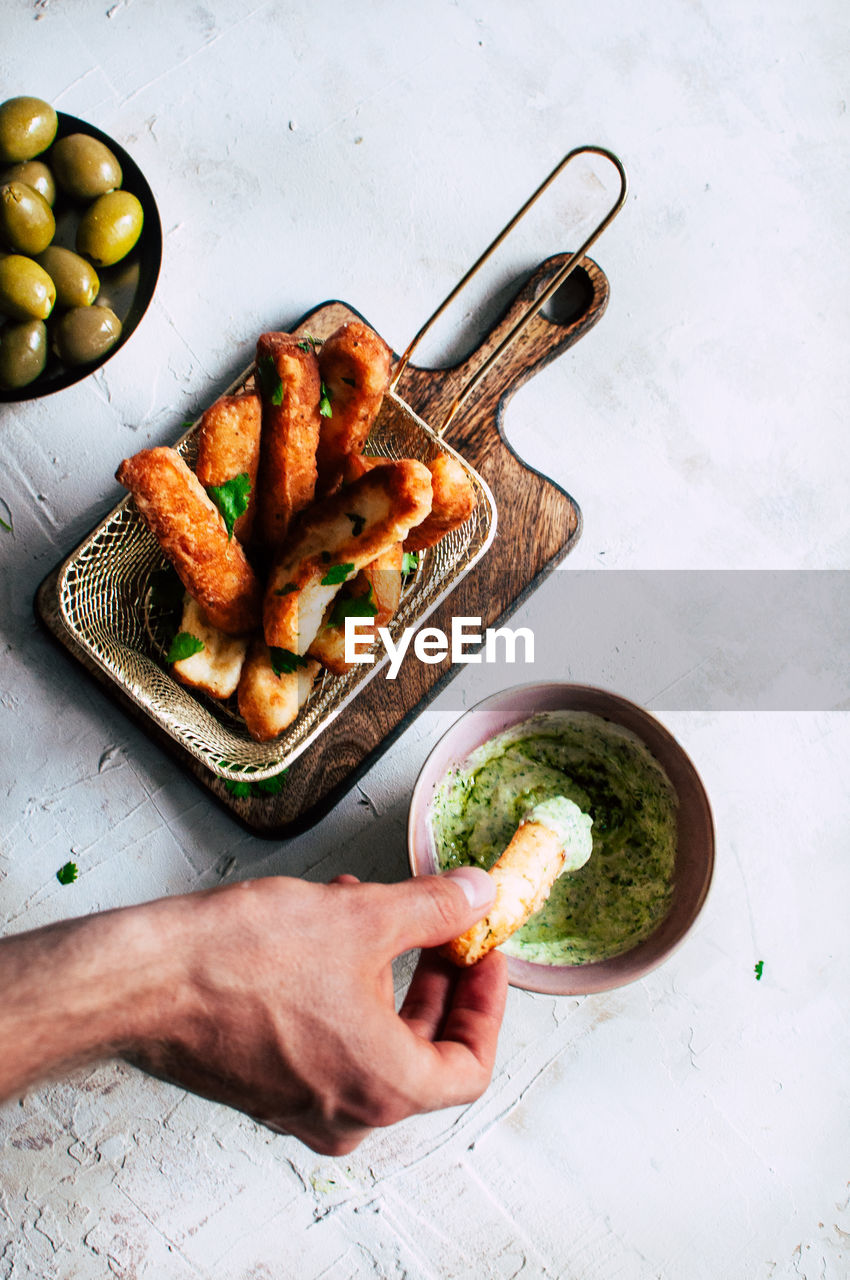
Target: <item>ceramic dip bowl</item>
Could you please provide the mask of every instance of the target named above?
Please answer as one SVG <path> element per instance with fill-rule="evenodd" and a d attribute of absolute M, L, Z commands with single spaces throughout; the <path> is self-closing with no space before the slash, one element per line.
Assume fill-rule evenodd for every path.
<path fill-rule="evenodd" d="M 668 730 L 644 709 L 616 694 L 593 687 L 563 683 L 546 683 L 512 687 L 489 697 L 469 710 L 446 732 L 429 755 L 414 786 L 409 813 L 408 842 L 410 864 L 413 875 L 432 874 L 440 870 L 431 822 L 432 801 L 441 783 L 478 748 L 505 731 L 545 712 L 587 712 L 634 733 L 664 770 L 676 794 L 677 843 L 672 878 L 672 896 L 669 910 L 649 935 L 615 957 L 583 963 L 547 965 L 508 955 L 509 982 L 516 987 L 548 994 L 578 995 L 605 991 L 639 979 L 666 959 L 692 926 L 706 898 L 714 864 L 714 830 L 707 795 L 692 762 Z"/>

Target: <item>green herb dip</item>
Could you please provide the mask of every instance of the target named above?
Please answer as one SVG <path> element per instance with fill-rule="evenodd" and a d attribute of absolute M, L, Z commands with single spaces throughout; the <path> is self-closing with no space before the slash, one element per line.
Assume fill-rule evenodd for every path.
<path fill-rule="evenodd" d="M 592 819 L 592 854 L 585 864 L 558 877 L 546 904 L 501 949 L 520 958 L 544 964 L 584 964 L 621 954 L 649 935 L 670 909 L 676 845 L 676 796 L 667 775 L 640 740 L 629 731 L 590 712 L 547 712 L 510 729 L 481 746 L 439 785 L 431 809 L 432 831 L 439 865 L 444 868 L 470 864 L 489 868 L 504 851 L 518 825 L 528 818 L 532 807 L 561 796 L 571 800 Z"/>

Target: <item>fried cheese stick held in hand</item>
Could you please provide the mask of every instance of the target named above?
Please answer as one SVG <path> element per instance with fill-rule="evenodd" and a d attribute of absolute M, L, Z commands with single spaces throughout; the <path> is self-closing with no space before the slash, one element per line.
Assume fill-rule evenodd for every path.
<path fill-rule="evenodd" d="M 507 847 L 487 873 L 496 881 L 496 900 L 490 912 L 463 934 L 443 947 L 440 952 L 454 963 L 462 967 L 474 965 L 492 949 L 501 945 L 535 913 L 543 907 L 558 876 L 583 865 L 592 853 L 591 818 L 569 799 L 559 796 L 535 805 L 517 829 Z"/>
<path fill-rule="evenodd" d="M 391 353 L 385 342 L 365 323 L 355 320 L 343 324 L 322 345 L 318 354 L 319 369 L 325 395 L 317 455 L 318 487 L 321 494 L 333 492 L 341 480 L 346 459 L 361 452 L 377 416 L 390 379 Z"/>
<path fill-rule="evenodd" d="M 139 452 L 119 465 L 115 478 L 133 494 L 139 512 L 177 572 L 187 592 L 198 602 L 206 619 L 211 625 L 228 634 L 235 635 L 251 631 L 259 622 L 261 614 L 261 588 L 239 542 L 229 537 L 222 514 L 208 496 L 199 480 L 173 448 L 159 447 Z"/>
<path fill-rule="evenodd" d="M 304 654 L 317 634 L 326 610 L 344 582 L 405 538 L 410 528 L 426 517 L 431 505 L 431 476 L 424 464 L 408 459 L 373 469 L 350 486 L 312 506 L 302 517 L 294 540 L 288 544 L 272 569 L 264 601 L 264 631 L 267 645 L 298 655 Z"/>
<path fill-rule="evenodd" d="M 309 344 L 288 334 L 271 332 L 261 335 L 257 344 L 256 382 L 262 396 L 262 429 L 258 508 L 258 540 L 273 551 L 282 545 L 294 517 L 313 500 L 316 483 L 316 455 L 321 421 L 319 410 L 321 381 L 317 359 Z"/>

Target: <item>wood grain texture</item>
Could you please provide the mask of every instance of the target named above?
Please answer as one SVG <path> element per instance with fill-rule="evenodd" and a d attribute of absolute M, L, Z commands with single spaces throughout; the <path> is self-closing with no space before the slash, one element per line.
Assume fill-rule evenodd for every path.
<path fill-rule="evenodd" d="M 427 624 L 450 632 L 452 616 L 480 617 L 485 628 L 506 619 L 568 552 L 580 535 L 581 519 L 578 506 L 568 493 L 518 459 L 504 438 L 503 423 L 507 404 L 520 386 L 578 340 L 602 317 L 610 293 L 604 273 L 586 257 L 554 298 L 556 320 L 539 314 L 489 373 L 451 423 L 445 438 L 480 472 L 495 496 L 498 515 L 497 537 L 486 555 L 430 617 Z M 56 603 L 57 568 L 42 582 L 36 597 L 36 613 L 43 625 L 103 684 L 105 691 L 243 825 L 256 835 L 278 839 L 295 834 L 316 822 L 372 764 L 424 705 L 459 671 L 447 661 L 427 666 L 408 656 L 394 682 L 380 672 L 289 771 L 284 787 L 276 797 L 238 798 L 158 727 L 79 650 L 63 626 Z M 474 351 L 452 368 L 431 370 L 408 365 L 396 390 L 415 412 L 437 431 L 458 392 L 565 260 L 565 254 L 548 259 L 535 270 Z M 291 331 L 324 338 L 345 321 L 362 316 L 343 302 L 326 302 L 302 318 Z"/>

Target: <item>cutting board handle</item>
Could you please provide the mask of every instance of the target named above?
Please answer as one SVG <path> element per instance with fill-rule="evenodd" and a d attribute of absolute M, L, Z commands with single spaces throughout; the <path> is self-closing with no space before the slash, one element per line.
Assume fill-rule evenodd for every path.
<path fill-rule="evenodd" d="M 492 411 L 500 423 L 506 405 L 516 390 L 592 328 L 605 312 L 610 292 L 606 276 L 592 259 L 584 257 L 546 307 L 534 317 L 513 344 L 509 346 L 450 423 L 446 438 L 456 447 L 469 446 L 476 438 L 473 421 L 483 429 Z M 524 313 L 568 260 L 569 254 L 557 254 L 545 260 L 527 278 L 499 318 L 490 327 L 474 350 L 458 363 L 447 368 L 428 369 L 408 364 L 399 380 L 398 391 L 407 404 L 439 434 L 456 399 Z"/>

